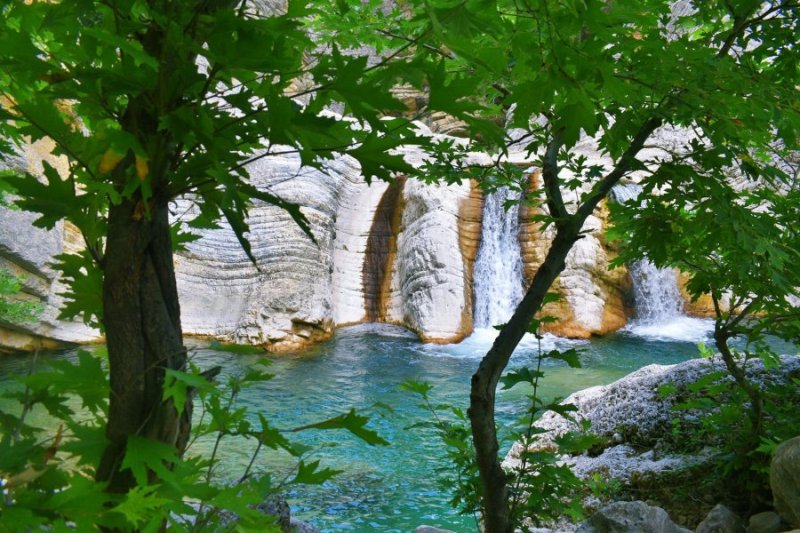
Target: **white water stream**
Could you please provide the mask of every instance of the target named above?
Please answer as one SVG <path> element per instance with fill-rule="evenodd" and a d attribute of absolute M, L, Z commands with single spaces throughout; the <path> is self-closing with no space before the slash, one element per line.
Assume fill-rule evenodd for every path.
<path fill-rule="evenodd" d="M 633 291 L 636 316 L 623 330 L 639 336 L 667 340 L 683 340 L 691 342 L 697 342 L 706 338 L 712 326 L 709 320 L 690 317 L 685 314 L 683 300 L 678 286 L 676 272 L 671 268 L 658 268 L 649 260 L 645 258 L 632 263 L 629 268 Z M 611 194 L 614 201 L 621 203 L 638 198 L 642 190 L 641 186 L 635 184 L 615 185 Z"/>
<path fill-rule="evenodd" d="M 520 193 L 504 187 L 484 196 L 481 235 L 481 239 L 473 271 L 474 287 L 474 323 L 476 328 L 489 328 L 507 321 L 524 295 L 522 275 L 522 263 L 519 239 L 519 222 L 518 218 Z M 507 202 L 511 203 L 509 209 L 504 208 Z"/>

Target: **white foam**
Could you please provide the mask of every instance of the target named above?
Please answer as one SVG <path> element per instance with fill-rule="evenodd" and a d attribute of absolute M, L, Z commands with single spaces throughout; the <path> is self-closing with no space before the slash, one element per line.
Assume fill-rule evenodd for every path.
<path fill-rule="evenodd" d="M 472 334 L 459 343 L 442 345 L 428 344 L 424 345 L 422 349 L 429 354 L 468 359 L 481 359 L 488 352 L 500 331 L 493 328 L 476 328 Z M 548 351 L 560 346 L 578 344 L 586 341 L 576 341 L 557 337 L 551 334 L 545 334 L 541 342 L 543 351 Z M 531 334 L 525 334 L 516 349 L 514 353 L 533 352 L 538 351 L 538 342 L 535 336 Z"/>
<path fill-rule="evenodd" d="M 714 320 L 682 316 L 676 316 L 660 322 L 633 321 L 620 331 L 651 340 L 662 341 L 679 341 L 695 343 L 708 340 L 713 330 Z"/>

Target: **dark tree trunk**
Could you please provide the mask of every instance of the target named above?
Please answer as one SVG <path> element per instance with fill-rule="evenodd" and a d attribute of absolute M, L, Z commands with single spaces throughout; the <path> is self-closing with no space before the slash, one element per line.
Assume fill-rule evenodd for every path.
<path fill-rule="evenodd" d="M 760 389 L 757 384 L 753 383 L 748 379 L 744 366 L 737 363 L 736 358 L 728 343 L 732 335 L 728 330 L 721 328 L 717 325 L 714 332 L 715 343 L 721 355 L 727 370 L 741 390 L 743 390 L 750 400 L 750 405 L 748 411 L 751 427 L 746 439 L 740 443 L 749 452 L 753 450 L 759 445 L 763 430 L 764 408 L 764 400 Z"/>
<path fill-rule="evenodd" d="M 508 498 L 507 476 L 501 466 L 495 421 L 495 400 L 497 384 L 513 353 L 535 315 L 541 308 L 547 293 L 555 280 L 565 267 L 565 260 L 575 241 L 579 239 L 582 226 L 588 217 L 619 181 L 634 166 L 636 156 L 648 138 L 663 122 L 657 117 L 653 117 L 644 122 L 613 170 L 596 183 L 572 214 L 567 210 L 560 189 L 558 154 L 563 145 L 560 135 L 557 131 L 544 154 L 542 174 L 548 209 L 556 227 L 556 235 L 544 261 L 537 271 L 525 296 L 506 325 L 501 330 L 491 349 L 482 360 L 476 373 L 472 376 L 469 414 L 478 468 L 482 486 L 483 523 L 486 533 L 509 533 L 514 530 Z"/>
<path fill-rule="evenodd" d="M 482 480 L 484 517 L 484 526 L 487 533 L 505 533 L 513 531 L 508 502 L 507 477 L 498 459 L 499 447 L 495 426 L 495 394 L 498 381 L 514 350 L 524 335 L 535 314 L 541 307 L 545 296 L 556 278 L 565 267 L 565 258 L 578 236 L 578 230 L 566 229 L 559 232 L 553 243 L 543 264 L 538 270 L 528 291 L 511 318 L 501 331 L 487 355 L 483 359 L 476 373 L 472 376 L 469 412 L 477 461 Z"/>
<path fill-rule="evenodd" d="M 187 441 L 192 403 L 187 402 L 186 410 L 179 414 L 171 402 L 162 402 L 165 369 L 185 370 L 186 350 L 182 343 L 179 304 L 173 262 L 171 239 L 166 202 L 155 202 L 148 216 L 141 202 L 133 199 L 111 207 L 104 265 L 103 310 L 110 365 L 111 394 L 107 436 L 109 441 L 96 474 L 97 480 L 109 482 L 108 491 L 124 493 L 134 485 L 130 471 L 120 471 L 129 435 L 136 435 L 175 445 L 180 456 Z"/>

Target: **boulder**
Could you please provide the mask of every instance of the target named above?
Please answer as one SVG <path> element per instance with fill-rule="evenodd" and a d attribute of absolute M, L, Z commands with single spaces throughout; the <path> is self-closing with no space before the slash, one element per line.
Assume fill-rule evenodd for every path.
<path fill-rule="evenodd" d="M 689 530 L 676 525 L 665 511 L 658 507 L 654 507 L 640 501 L 632 502 L 615 502 L 600 509 L 587 520 L 581 523 L 575 533 L 629 533 L 633 532 L 644 533 L 689 533 Z"/>
<path fill-rule="evenodd" d="M 782 519 L 795 528 L 800 528 L 800 435 L 784 442 L 776 449 L 774 457 L 770 466 L 770 483 L 773 495 L 775 509 Z"/>
<path fill-rule="evenodd" d="M 745 525 L 743 520 L 731 510 L 722 504 L 718 504 L 711 510 L 703 521 L 696 528 L 695 533 L 746 533 Z"/>
<path fill-rule="evenodd" d="M 282 532 L 288 532 L 292 531 L 291 524 L 291 514 L 290 507 L 286 498 L 280 495 L 274 495 L 258 505 L 257 504 L 256 509 L 265 514 L 276 518 L 275 524 L 280 528 Z"/>
<path fill-rule="evenodd" d="M 784 524 L 779 515 L 773 512 L 768 511 L 766 512 L 762 512 L 751 516 L 748 522 L 747 533 L 780 533 L 786 530 L 785 524 Z"/>

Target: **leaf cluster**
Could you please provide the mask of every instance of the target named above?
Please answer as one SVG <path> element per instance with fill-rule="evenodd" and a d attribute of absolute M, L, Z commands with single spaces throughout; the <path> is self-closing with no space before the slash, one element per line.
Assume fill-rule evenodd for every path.
<path fill-rule="evenodd" d="M 23 287 L 24 279 L 15 276 L 5 269 L 0 269 L 0 321 L 16 324 L 28 323 L 36 321 L 43 310 L 43 306 L 39 302 L 35 301 L 19 299 Z"/>
<path fill-rule="evenodd" d="M 288 434 L 306 430 L 346 430 L 371 445 L 386 445 L 386 441 L 367 426 L 368 418 L 353 411 L 307 426 L 282 430 L 271 425 L 263 414 L 254 415 L 237 402 L 241 390 L 263 384 L 272 377 L 258 364 L 240 376 L 228 376 L 221 385 L 209 378 L 218 374 L 219 368 L 202 371 L 193 365 L 188 372 L 167 371 L 163 402 L 173 402 L 180 410 L 191 400 L 200 411 L 199 422 L 193 429 L 186 458 L 178 458 L 174 446 L 135 435 L 129 437 L 122 465 L 137 480 L 133 489 L 122 495 L 104 492 L 104 484 L 94 482 L 94 470 L 106 446 L 105 425 L 108 409 L 108 379 L 106 359 L 101 348 L 92 353 L 80 350 L 75 358 L 50 359 L 44 369 L 35 368 L 35 358 L 28 375 L 16 377 L 19 386 L 2 394 L 19 408 L 0 412 L 0 477 L 4 499 L 0 507 L 0 530 L 44 527 L 94 529 L 97 525 L 122 531 L 157 531 L 164 527 L 195 531 L 279 531 L 258 508 L 269 496 L 296 484 L 321 484 L 340 472 L 311 458 L 312 448 L 289 439 Z M 233 479 L 231 469 L 225 469 L 218 451 L 232 438 L 251 443 L 250 464 Z M 255 468 L 257 458 L 267 450 L 288 452 L 298 463 L 283 481 Z M 211 454 L 194 452 L 199 441 L 212 442 Z M 31 423 L 33 413 L 47 413 L 41 428 Z"/>

